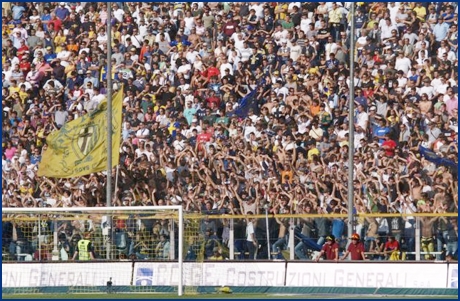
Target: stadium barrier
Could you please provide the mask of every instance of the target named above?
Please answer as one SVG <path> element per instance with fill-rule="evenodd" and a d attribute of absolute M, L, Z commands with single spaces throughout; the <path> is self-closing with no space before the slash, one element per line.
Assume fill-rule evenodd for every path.
<path fill-rule="evenodd" d="M 292 288 L 355 288 L 378 289 L 382 288 L 405 289 L 458 289 L 458 263 L 437 262 L 416 263 L 402 262 L 398 263 L 378 262 L 270 262 L 224 262 L 203 262 L 199 264 L 188 262 L 184 262 L 184 269 L 192 267 L 192 277 L 185 279 L 184 286 L 209 287 L 219 287 L 223 286 L 256 288 L 265 287 Z M 112 278 L 114 287 L 124 291 L 135 288 L 141 291 L 163 287 L 178 287 L 178 262 L 111 262 L 74 262 L 46 263 L 42 262 L 2 263 L 2 292 L 6 293 L 22 288 L 41 290 L 51 288 L 72 290 L 81 287 L 105 287 L 107 281 Z"/>

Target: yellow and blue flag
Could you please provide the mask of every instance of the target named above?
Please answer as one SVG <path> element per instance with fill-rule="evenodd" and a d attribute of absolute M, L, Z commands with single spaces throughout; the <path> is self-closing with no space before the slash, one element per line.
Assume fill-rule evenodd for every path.
<path fill-rule="evenodd" d="M 48 146 L 42 157 L 39 167 L 37 175 L 42 176 L 58 178 L 68 178 L 82 176 L 92 173 L 106 170 L 107 166 L 108 146 L 106 142 L 107 132 L 107 99 L 104 99 L 99 105 L 97 109 L 79 118 L 65 124 L 59 131 L 55 131 L 49 134 L 46 140 Z M 119 149 L 121 139 L 123 88 L 113 95 L 112 106 L 112 166 L 116 166 L 119 161 Z"/>

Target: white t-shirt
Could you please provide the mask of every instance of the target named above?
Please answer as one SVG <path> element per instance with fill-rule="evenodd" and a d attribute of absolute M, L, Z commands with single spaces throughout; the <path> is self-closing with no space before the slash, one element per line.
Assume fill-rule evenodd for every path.
<path fill-rule="evenodd" d="M 123 22 L 124 10 L 123 10 L 119 8 L 120 9 L 118 9 L 114 11 L 113 12 L 114 15 L 117 20 L 121 23 Z"/>
<path fill-rule="evenodd" d="M 428 95 L 428 98 L 432 98 L 434 94 L 434 88 L 431 86 L 424 86 L 418 89 L 418 94 L 421 95 L 425 93 Z"/>
<path fill-rule="evenodd" d="M 357 123 L 361 128 L 366 129 L 367 129 L 368 122 L 369 118 L 367 113 L 363 111 L 363 112 L 357 114 Z"/>
<path fill-rule="evenodd" d="M 249 222 L 246 227 L 246 238 L 247 236 L 246 240 L 250 242 L 253 242 L 254 241 L 252 235 L 253 234 L 255 233 L 254 228 L 254 226 L 252 222 Z"/>
<path fill-rule="evenodd" d="M 407 74 L 411 67 L 411 62 L 409 58 L 405 57 L 401 58 L 397 58 L 395 64 L 395 69 L 399 71 L 400 70 L 404 72 L 404 74 Z"/>

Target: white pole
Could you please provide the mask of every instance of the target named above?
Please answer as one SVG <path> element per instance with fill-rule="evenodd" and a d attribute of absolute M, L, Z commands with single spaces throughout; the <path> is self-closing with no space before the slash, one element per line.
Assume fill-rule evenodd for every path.
<path fill-rule="evenodd" d="M 111 207 L 112 195 L 112 142 L 112 95 L 113 91 L 112 86 L 112 73 L 111 68 L 112 44 L 112 27 L 111 23 L 112 17 L 112 13 L 111 2 L 107 2 L 108 7 L 107 14 L 108 15 L 107 22 L 107 67 L 106 71 L 107 89 L 107 166 L 106 199 L 107 207 Z M 114 151 L 119 151 L 118 149 Z"/>
<path fill-rule="evenodd" d="M 184 232 L 183 225 L 183 210 L 182 206 L 170 206 L 173 207 L 177 207 L 179 212 L 179 219 L 178 223 L 179 231 L 178 254 L 179 276 L 178 295 L 181 296 L 183 295 L 183 243 L 184 235 L 183 230 Z M 168 207 L 166 206 L 158 206 L 161 207 Z"/>
<path fill-rule="evenodd" d="M 53 245 L 54 245 L 52 253 L 52 260 L 54 261 L 58 261 L 60 256 L 57 246 L 58 244 L 58 237 L 57 226 L 57 222 L 55 219 L 53 222 L 53 229 L 54 227 L 53 236 Z"/>
<path fill-rule="evenodd" d="M 350 71 L 349 104 L 349 112 L 348 116 L 349 120 L 349 129 L 348 152 L 348 195 L 347 193 L 348 201 L 348 220 L 347 224 L 348 228 L 348 238 L 350 238 L 353 232 L 353 217 L 354 195 L 354 185 L 353 187 L 354 169 L 353 161 L 354 153 L 354 86 L 354 75 L 355 35 L 355 3 L 351 2 L 351 22 L 350 45 Z"/>
<path fill-rule="evenodd" d="M 170 222 L 170 252 L 169 256 L 171 260 L 174 260 L 175 258 L 175 236 L 174 227 L 175 229 L 174 219 L 171 219 Z"/>
<path fill-rule="evenodd" d="M 38 225 L 38 239 L 39 259 L 41 262 L 41 214 L 39 214 Z"/>
<path fill-rule="evenodd" d="M 114 192 L 115 192 L 112 197 L 114 200 L 116 196 L 116 194 L 117 190 L 118 191 L 117 187 L 118 187 L 119 171 L 119 163 L 116 167 L 116 174 L 115 179 Z"/>
<path fill-rule="evenodd" d="M 112 27 L 111 23 L 112 17 L 112 5 L 110 1 L 107 4 L 108 11 L 107 9 L 107 57 L 106 61 L 107 65 L 106 73 L 107 89 L 107 160 L 106 203 L 106 207 L 112 207 L 112 136 L 112 95 L 113 91 L 112 82 L 111 55 L 112 57 Z M 112 217 L 110 214 L 108 217 L 108 222 L 110 226 L 109 231 L 109 238 L 106 242 L 106 257 L 109 261 L 111 258 L 111 251 L 112 247 L 111 245 L 113 237 L 112 224 Z M 114 151 L 119 151 L 118 149 Z"/>
<path fill-rule="evenodd" d="M 415 257 L 416 261 L 420 261 L 421 259 L 420 254 L 421 250 L 420 235 L 420 217 L 415 217 L 415 222 L 416 220 L 415 227 Z"/>
<path fill-rule="evenodd" d="M 267 257 L 269 261 L 271 257 L 270 244 L 269 226 L 268 213 L 268 209 L 266 206 L 265 211 L 266 228 L 267 250 Z"/>
<path fill-rule="evenodd" d="M 230 260 L 234 260 L 234 219 L 230 219 L 229 221 L 230 225 L 229 238 L 229 258 Z"/>
<path fill-rule="evenodd" d="M 291 218 L 290 220 L 289 233 L 289 242 L 288 244 L 290 252 L 290 260 L 294 260 L 295 258 L 295 254 L 294 237 L 294 227 L 295 229 L 294 222 L 294 218 Z"/>

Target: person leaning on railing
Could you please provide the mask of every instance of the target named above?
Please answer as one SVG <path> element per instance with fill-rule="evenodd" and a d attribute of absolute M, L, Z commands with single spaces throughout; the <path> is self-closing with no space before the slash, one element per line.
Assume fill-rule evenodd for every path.
<path fill-rule="evenodd" d="M 351 257 L 351 260 L 366 260 L 364 245 L 360 240 L 360 238 L 359 234 L 355 233 L 350 237 L 352 241 L 349 245 L 346 251 L 339 260 L 344 260 L 350 253 Z"/>
<path fill-rule="evenodd" d="M 335 235 L 330 235 L 326 237 L 326 242 L 323 246 L 320 252 L 315 260 L 317 263 L 324 254 L 327 260 L 333 260 L 338 261 L 339 259 L 339 251 L 338 249 L 339 247 L 334 236 Z"/>
<path fill-rule="evenodd" d="M 400 246 L 398 241 L 396 241 L 394 236 L 390 235 L 389 237 L 388 235 L 388 240 L 385 244 L 385 247 L 383 253 L 386 257 L 386 259 L 391 260 L 389 261 L 394 261 L 398 260 L 403 259 L 401 255 L 400 254 Z"/>

